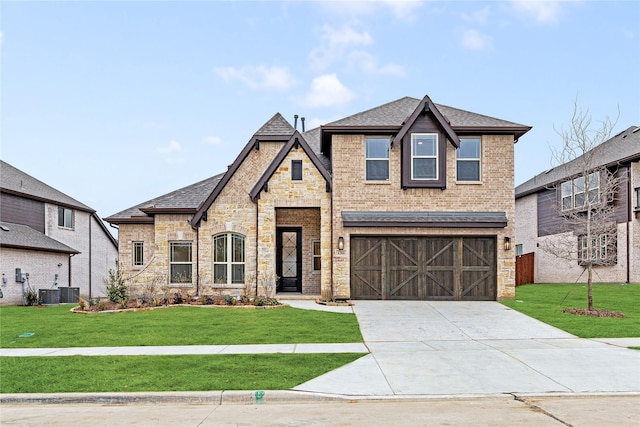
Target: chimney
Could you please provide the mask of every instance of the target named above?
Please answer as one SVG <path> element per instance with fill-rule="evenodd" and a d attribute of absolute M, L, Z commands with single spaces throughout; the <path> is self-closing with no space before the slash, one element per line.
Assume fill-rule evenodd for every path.
<path fill-rule="evenodd" d="M 301 121 L 302 131 L 304 134 L 305 130 L 305 117 L 301 117 Z"/>
<path fill-rule="evenodd" d="M 298 116 L 296 113 L 294 116 L 294 129 L 297 130 L 297 126 Z"/>

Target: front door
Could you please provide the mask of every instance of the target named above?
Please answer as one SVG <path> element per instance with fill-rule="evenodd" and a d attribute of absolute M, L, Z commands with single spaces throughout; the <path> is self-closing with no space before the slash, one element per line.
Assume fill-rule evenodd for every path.
<path fill-rule="evenodd" d="M 302 288 L 301 278 L 302 276 L 302 247 L 301 243 L 302 237 L 302 232 L 300 227 L 279 227 L 276 231 L 276 273 L 279 277 L 277 287 L 277 292 L 301 292 Z"/>

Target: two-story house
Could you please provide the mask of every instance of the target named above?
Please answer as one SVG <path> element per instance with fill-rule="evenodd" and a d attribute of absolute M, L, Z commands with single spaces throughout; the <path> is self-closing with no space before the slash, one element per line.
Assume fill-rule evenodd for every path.
<path fill-rule="evenodd" d="M 118 253 L 117 241 L 93 209 L 69 196 L 1 160 L 0 165 L 0 271 L 2 275 L 0 304 L 20 304 L 27 285 L 35 290 L 67 287 L 78 288 L 78 293 L 90 296 L 105 295 L 104 279 L 108 274 L 108 270 L 114 268 Z M 15 269 L 21 270 L 19 276 Z"/>
<path fill-rule="evenodd" d="M 277 113 L 255 133 L 225 173 L 140 204 L 104 219 L 119 227 L 119 262 L 130 282 L 142 284 L 153 282 L 174 288 L 184 287 L 194 293 L 261 294 L 275 286 L 279 296 L 296 294 L 325 298 L 489 300 L 514 297 L 515 256 L 510 244 L 514 236 L 514 144 L 530 127 L 434 103 L 426 95 L 422 100 L 406 97 L 308 131 L 299 131 Z"/>
<path fill-rule="evenodd" d="M 593 281 L 608 283 L 640 283 L 640 127 L 632 126 L 579 157 L 542 173 L 516 187 L 516 243 L 517 255 L 533 253 L 534 283 L 573 283 L 577 281 L 587 282 L 581 255 L 591 247 L 595 266 Z M 594 235 L 590 246 L 579 222 L 573 223 L 569 220 L 574 213 L 585 214 L 587 197 L 608 204 L 611 209 L 606 211 L 610 221 L 604 220 L 607 232 Z M 556 257 L 550 249 L 560 246 L 564 242 L 570 242 L 575 250 L 574 256 Z M 607 168 L 616 186 L 612 191 L 605 190 L 605 177 L 610 175 L 597 172 Z M 585 171 L 585 164 L 590 164 L 593 168 Z M 584 161 L 584 155 L 593 161 Z M 585 184 L 584 173 L 589 174 Z"/>

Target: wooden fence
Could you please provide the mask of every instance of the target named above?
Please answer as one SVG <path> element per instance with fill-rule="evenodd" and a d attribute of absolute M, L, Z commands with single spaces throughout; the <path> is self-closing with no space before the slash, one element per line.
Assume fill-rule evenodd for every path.
<path fill-rule="evenodd" d="M 528 253 L 516 257 L 516 287 L 524 284 L 534 283 L 534 253 Z"/>

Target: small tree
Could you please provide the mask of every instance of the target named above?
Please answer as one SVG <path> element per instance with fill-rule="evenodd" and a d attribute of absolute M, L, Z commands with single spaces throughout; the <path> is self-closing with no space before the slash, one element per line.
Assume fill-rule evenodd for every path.
<path fill-rule="evenodd" d="M 108 298 L 112 303 L 125 304 L 128 299 L 126 281 L 119 267 L 118 261 L 116 261 L 116 269 L 108 269 L 108 277 L 104 279 Z"/>
<path fill-rule="evenodd" d="M 594 266 L 616 264 L 616 224 L 613 210 L 621 180 L 616 170 L 607 168 L 602 161 L 602 153 L 598 146 L 609 139 L 617 122 L 607 117 L 595 127 L 592 127 L 592 119 L 588 112 L 579 108 L 576 99 L 570 125 L 556 131 L 562 139 L 562 146 L 560 150 L 552 150 L 555 163 L 559 164 L 568 175 L 565 181 L 556 184 L 556 190 L 561 192 L 558 198 L 558 212 L 562 219 L 562 229 L 567 232 L 557 239 L 549 239 L 541 243 L 542 250 L 558 258 L 571 262 L 579 263 L 583 268 L 581 275 L 587 272 L 588 304 L 588 312 L 594 312 L 592 287 Z"/>

